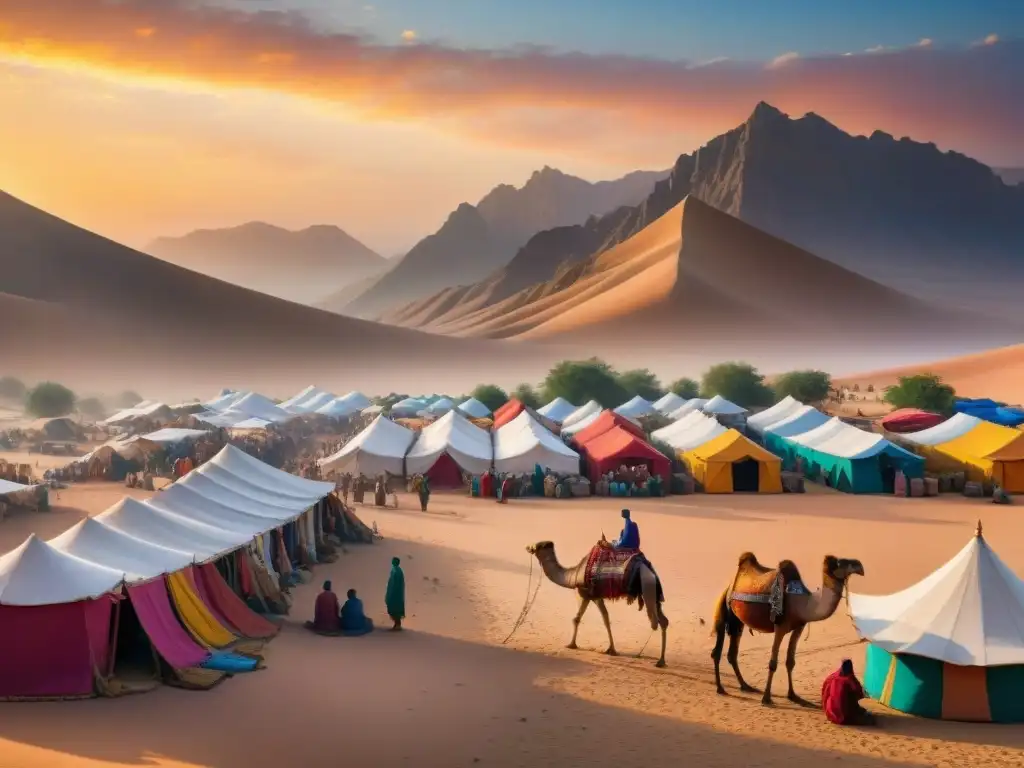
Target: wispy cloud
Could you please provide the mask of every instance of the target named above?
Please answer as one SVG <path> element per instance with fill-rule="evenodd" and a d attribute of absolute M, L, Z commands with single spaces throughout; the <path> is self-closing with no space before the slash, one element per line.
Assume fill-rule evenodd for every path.
<path fill-rule="evenodd" d="M 1011 151 L 1024 131 L 1024 43 L 987 37 L 984 45 L 954 50 L 920 44 L 868 54 L 802 57 L 790 52 L 770 62 L 695 62 L 557 52 L 534 47 L 499 50 L 461 49 L 428 42 L 387 46 L 353 34 L 322 33 L 300 14 L 274 11 L 246 12 L 198 5 L 190 0 L 139 0 L 115 3 L 104 0 L 49 0 L 45 3 L 0 0 L 0 56 L 24 58 L 51 66 L 91 67 L 135 77 L 153 77 L 218 86 L 274 90 L 342 105 L 367 119 L 427 121 L 493 141 L 545 140 L 518 115 L 543 113 L 546 127 L 564 119 L 576 132 L 550 130 L 551 142 L 564 135 L 564 150 L 586 150 L 588 136 L 580 115 L 615 120 L 625 141 L 637 130 L 660 136 L 671 130 L 706 136 L 742 120 L 757 101 L 767 100 L 792 113 L 818 111 L 851 131 L 869 131 L 877 127 L 977 153 Z"/>
<path fill-rule="evenodd" d="M 401 39 L 407 42 L 411 42 L 416 40 L 418 36 L 416 31 L 410 29 L 408 30 L 404 30 L 401 34 Z"/>

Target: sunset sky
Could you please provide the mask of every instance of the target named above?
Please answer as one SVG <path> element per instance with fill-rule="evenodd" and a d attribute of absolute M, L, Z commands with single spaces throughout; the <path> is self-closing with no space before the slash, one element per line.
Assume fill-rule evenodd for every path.
<path fill-rule="evenodd" d="M 639 168 L 668 168 L 677 156 L 741 122 L 762 99 L 796 116 L 814 110 L 850 132 L 869 133 L 876 128 L 960 151 L 995 165 L 1024 167 L 1024 3 L 1014 0 L 865 0 L 843 4 L 806 0 L 369 0 L 0 0 L 0 188 L 78 224 L 139 248 L 156 236 L 262 220 L 288 227 L 334 222 L 387 256 L 400 251 L 435 229 L 460 201 L 475 202 L 498 182 L 519 184 L 545 164 L 594 180 L 615 177 Z"/>

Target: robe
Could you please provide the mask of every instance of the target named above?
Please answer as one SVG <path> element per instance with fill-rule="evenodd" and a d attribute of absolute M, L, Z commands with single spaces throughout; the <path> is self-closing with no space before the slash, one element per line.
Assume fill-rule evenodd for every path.
<path fill-rule="evenodd" d="M 339 602 L 336 594 L 331 591 L 322 591 L 316 598 L 314 609 L 314 630 L 320 632 L 336 632 L 339 628 Z"/>
<path fill-rule="evenodd" d="M 399 565 L 393 565 L 390 574 L 386 590 L 385 601 L 388 615 L 393 619 L 405 619 L 405 584 L 404 573 Z"/>
<path fill-rule="evenodd" d="M 866 696 L 862 687 L 855 675 L 843 675 L 838 670 L 829 675 L 822 684 L 822 706 L 828 720 L 838 725 L 856 724 L 867 712 L 858 702 Z"/>
<path fill-rule="evenodd" d="M 348 598 L 341 609 L 340 618 L 340 628 L 344 634 L 354 636 L 366 634 L 373 630 L 373 621 L 365 616 L 362 601 L 358 598 Z"/>
<path fill-rule="evenodd" d="M 616 548 L 640 550 L 640 538 L 638 526 L 635 522 L 630 519 L 626 519 L 623 529 L 619 537 L 612 545 Z"/>

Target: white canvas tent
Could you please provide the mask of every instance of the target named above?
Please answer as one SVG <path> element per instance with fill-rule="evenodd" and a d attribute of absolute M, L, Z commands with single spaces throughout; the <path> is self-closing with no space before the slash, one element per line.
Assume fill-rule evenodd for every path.
<path fill-rule="evenodd" d="M 145 440 L 164 445 L 173 445 L 188 440 L 195 440 L 208 434 L 207 430 L 202 430 L 179 428 L 165 428 L 147 434 L 142 436 Z"/>
<path fill-rule="evenodd" d="M 492 466 L 493 452 L 490 433 L 474 425 L 456 411 L 452 410 L 422 430 L 406 457 L 406 469 L 409 474 L 426 473 L 443 454 L 448 454 L 464 471 L 477 475 L 485 472 Z"/>
<path fill-rule="evenodd" d="M 336 395 L 312 385 L 306 388 L 291 398 L 279 404 L 280 408 L 291 413 L 299 414 L 312 412 L 328 402 L 335 399 Z"/>
<path fill-rule="evenodd" d="M 450 412 L 455 408 L 455 403 L 450 399 L 446 397 L 442 397 L 434 402 L 427 408 L 428 412 L 434 415 L 442 415 Z"/>
<path fill-rule="evenodd" d="M 673 411 L 683 406 L 687 400 L 672 392 L 670 392 L 665 395 L 654 402 L 653 407 L 660 413 L 667 415 Z"/>
<path fill-rule="evenodd" d="M 576 409 L 572 414 L 565 418 L 562 422 L 563 432 L 566 428 L 574 426 L 585 419 L 598 415 L 604 410 L 600 403 L 593 399 Z"/>
<path fill-rule="evenodd" d="M 561 397 L 556 398 L 538 410 L 539 414 L 558 424 L 562 423 L 577 410 L 577 407 L 568 401 Z"/>
<path fill-rule="evenodd" d="M 360 433 L 335 454 L 318 462 L 323 471 L 334 471 L 340 474 L 347 473 L 373 476 L 386 472 L 398 476 L 404 475 L 404 458 L 415 438 L 415 432 L 380 415 Z"/>
<path fill-rule="evenodd" d="M 406 398 L 392 405 L 391 410 L 392 415 L 398 417 L 408 417 L 416 415 L 427 408 L 428 404 L 423 399 L 410 398 Z"/>
<path fill-rule="evenodd" d="M 223 390 L 219 396 L 202 404 L 206 408 L 213 411 L 224 411 L 230 409 L 233 404 L 250 393 L 242 391 L 237 392 L 228 390 Z"/>
<path fill-rule="evenodd" d="M 1024 584 L 985 542 L 979 531 L 962 550 L 942 567 L 915 585 L 891 595 L 849 595 L 849 612 L 859 636 L 891 653 L 912 654 L 963 666 L 1024 665 Z"/>
<path fill-rule="evenodd" d="M 692 450 L 729 430 L 715 419 L 705 415 L 699 411 L 693 411 L 680 419 L 659 430 L 655 430 L 651 435 L 653 439 L 665 443 L 679 452 Z"/>
<path fill-rule="evenodd" d="M 351 416 L 361 411 L 357 404 L 340 397 L 332 400 L 320 406 L 316 411 L 317 414 L 333 418 L 343 418 Z"/>
<path fill-rule="evenodd" d="M 693 398 L 688 400 L 680 407 L 668 414 L 668 418 L 674 421 L 680 419 L 694 411 L 702 409 L 709 400 L 702 398 Z"/>
<path fill-rule="evenodd" d="M 290 420 L 294 415 L 281 408 L 268 398 L 257 393 L 248 393 L 231 405 L 231 411 L 242 413 L 249 417 L 253 417 L 272 422 L 282 422 Z"/>
<path fill-rule="evenodd" d="M 974 429 L 982 420 L 977 417 L 964 413 L 957 413 L 947 420 L 935 426 L 915 432 L 903 433 L 896 436 L 899 440 L 922 446 L 933 446 L 948 442 L 961 436 Z"/>
<path fill-rule="evenodd" d="M 579 472 L 579 455 L 533 418 L 527 411 L 523 411 L 517 417 L 494 432 L 494 466 L 497 473 L 528 473 L 533 471 L 536 465 L 564 474 L 575 474 Z"/>
<path fill-rule="evenodd" d="M 563 424 L 560 434 L 572 436 L 585 429 L 595 422 L 600 416 L 603 411 L 599 410 L 590 414 L 579 420 L 567 425 Z"/>
<path fill-rule="evenodd" d="M 787 396 L 779 402 L 763 411 L 752 415 L 747 418 L 747 425 L 750 429 L 759 434 L 763 433 L 767 427 L 790 417 L 796 411 L 805 405 L 791 396 Z"/>
<path fill-rule="evenodd" d="M 144 401 L 131 408 L 123 409 L 101 423 L 108 425 L 113 425 L 136 418 L 143 417 L 151 417 L 166 414 L 172 409 L 162 402 Z"/>
<path fill-rule="evenodd" d="M 119 587 L 124 579 L 124 572 L 83 560 L 53 547 L 32 534 L 16 549 L 0 557 L 0 604 L 12 606 L 37 606 L 67 603 L 99 597 Z"/>
<path fill-rule="evenodd" d="M 738 416 L 748 413 L 746 409 L 726 399 L 719 395 L 715 395 L 704 404 L 700 409 L 704 413 L 708 415 L 734 416 Z"/>
<path fill-rule="evenodd" d="M 489 417 L 493 414 L 490 409 L 476 398 L 470 397 L 458 406 L 458 410 L 468 417 L 475 418 L 485 418 Z"/>
<path fill-rule="evenodd" d="M 654 405 L 642 397 L 637 395 L 626 403 L 614 409 L 615 413 L 630 418 L 634 419 L 648 415 L 655 412 Z"/>
<path fill-rule="evenodd" d="M 761 430 L 764 435 L 769 434 L 787 438 L 806 433 L 821 426 L 830 420 L 829 416 L 811 406 L 801 405 L 786 417 L 768 425 Z"/>
<path fill-rule="evenodd" d="M 369 407 L 373 404 L 371 399 L 359 391 L 352 391 L 344 395 L 340 398 L 358 410 L 362 410 Z"/>

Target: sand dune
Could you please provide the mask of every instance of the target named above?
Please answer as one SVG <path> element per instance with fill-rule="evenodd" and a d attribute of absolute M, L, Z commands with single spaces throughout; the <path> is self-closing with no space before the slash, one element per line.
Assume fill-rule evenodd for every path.
<path fill-rule="evenodd" d="M 897 383 L 899 377 L 924 373 L 932 373 L 938 375 L 955 389 L 958 394 L 968 397 L 988 397 L 1012 403 L 1024 403 L 1024 343 L 985 352 L 927 363 L 905 366 L 845 377 L 836 383 L 850 386 L 857 384 L 863 389 L 870 385 L 879 390 Z"/>
<path fill-rule="evenodd" d="M 0 346 L 6 372 L 30 378 L 57 378 L 79 387 L 105 387 L 115 382 L 166 395 L 195 396 L 219 386 L 261 387 L 283 394 L 314 379 L 326 386 L 390 390 L 407 386 L 458 390 L 477 384 L 477 367 L 486 364 L 493 378 L 512 384 L 545 371 L 545 358 L 522 347 L 452 339 L 340 316 L 251 291 L 164 262 L 97 236 L 5 195 L 0 195 L 0 267 L 0 316 L 8 329 Z"/>
<path fill-rule="evenodd" d="M 941 350 L 975 351 L 1017 339 L 1019 330 L 995 328 L 987 319 L 940 309 L 874 282 L 765 233 L 690 196 L 634 236 L 596 257 L 568 266 L 554 280 L 534 285 L 490 306 L 467 300 L 464 288 L 405 311 L 402 323 L 426 322 L 433 331 L 451 335 L 525 341 L 551 340 L 590 345 L 604 357 L 652 367 L 678 353 L 704 354 L 706 359 L 762 355 L 761 365 L 776 368 L 798 360 L 848 371 L 859 360 L 918 359 Z"/>

